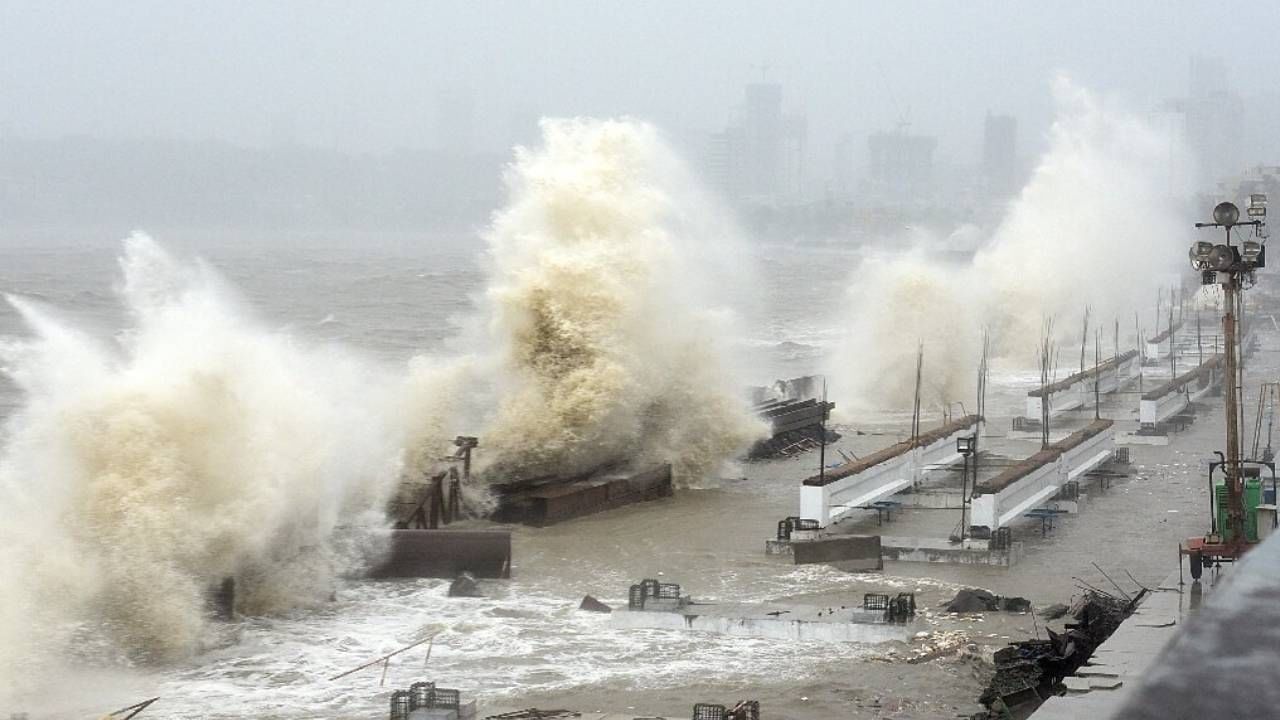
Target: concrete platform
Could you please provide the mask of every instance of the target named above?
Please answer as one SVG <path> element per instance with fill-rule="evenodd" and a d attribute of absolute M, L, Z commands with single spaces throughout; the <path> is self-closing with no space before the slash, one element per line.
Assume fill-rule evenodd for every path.
<path fill-rule="evenodd" d="M 963 496 L 959 488 L 953 489 L 923 489 L 901 493 L 893 498 L 902 504 L 903 508 L 928 509 L 961 509 L 963 502 Z"/>
<path fill-rule="evenodd" d="M 650 713 L 640 713 L 636 711 L 612 712 L 577 711 L 557 709 L 523 708 L 504 708 L 483 709 L 482 714 L 483 720 L 667 720 L 667 716 L 661 716 Z M 682 716 L 671 720 L 684 720 Z"/>
<path fill-rule="evenodd" d="M 901 624 L 887 622 L 882 611 L 871 611 L 860 608 L 834 608 L 832 614 L 826 614 L 827 609 L 815 606 L 714 604 L 693 606 L 677 612 L 617 610 L 610 615 L 610 623 L 614 628 L 672 630 L 713 633 L 743 637 L 756 637 L 789 641 L 879 643 L 909 640 L 920 628 L 915 621 Z"/>
<path fill-rule="evenodd" d="M 1121 432 L 1116 434 L 1116 444 L 1123 446 L 1145 445 L 1150 446 L 1166 446 L 1170 444 L 1170 439 L 1168 435 L 1156 435 L 1142 434 L 1134 432 Z"/>
<path fill-rule="evenodd" d="M 967 540 L 962 544 L 953 544 L 948 539 L 928 537 L 899 537 L 881 536 L 881 550 L 885 560 L 901 562 L 917 562 L 999 566 L 1007 567 L 1016 563 L 1022 555 L 1022 543 L 1015 540 L 1008 549 L 991 550 L 987 540 Z"/>
<path fill-rule="evenodd" d="M 963 545 L 951 543 L 948 539 L 932 537 L 901 537 L 879 536 L 880 564 L 865 569 L 883 569 L 883 561 L 939 563 L 1007 567 L 1017 563 L 1021 557 L 1023 545 L 1020 541 L 1014 541 L 1009 549 L 991 550 L 987 540 L 968 539 Z M 768 539 L 766 543 L 766 554 L 787 556 L 794 554 L 794 546 L 809 541 L 795 541 Z M 842 562 L 837 559 L 828 562 Z"/>

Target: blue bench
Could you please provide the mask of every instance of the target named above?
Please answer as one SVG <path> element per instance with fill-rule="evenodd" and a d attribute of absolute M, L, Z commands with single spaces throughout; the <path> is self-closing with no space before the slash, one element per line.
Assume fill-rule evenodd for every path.
<path fill-rule="evenodd" d="M 1034 518 L 1040 518 L 1042 527 L 1042 538 L 1047 535 L 1047 531 L 1053 529 L 1053 522 L 1055 517 L 1062 514 L 1067 514 L 1066 510 L 1051 508 L 1039 508 L 1028 511 L 1023 517 Z"/>
<path fill-rule="evenodd" d="M 902 503 L 896 501 L 880 500 L 872 503 L 868 505 L 860 506 L 860 509 L 869 510 L 873 510 L 877 512 L 878 525 L 882 525 L 886 517 L 891 523 L 893 511 L 902 507 Z"/>

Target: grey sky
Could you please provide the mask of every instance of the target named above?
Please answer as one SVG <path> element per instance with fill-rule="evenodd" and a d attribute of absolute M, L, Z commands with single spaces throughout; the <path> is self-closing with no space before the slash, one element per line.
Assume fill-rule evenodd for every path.
<path fill-rule="evenodd" d="M 1247 95 L 1280 91 L 1280 66 L 1274 41 L 1280 3 L 1134 2 L 632 2 L 31 2 L 7 0 L 0 4 L 0 133 L 42 137 L 81 133 L 113 137 L 181 136 L 259 145 L 284 140 L 357 151 L 434 146 L 438 97 L 470 93 L 476 111 L 475 144 L 486 149 L 502 149 L 540 114 L 632 115 L 652 119 L 678 137 L 721 127 L 741 97 L 741 86 L 762 73 L 783 84 L 785 106 L 808 115 L 812 153 L 823 153 L 846 130 L 859 137 L 906 116 L 915 131 L 940 136 L 940 156 L 968 163 L 975 157 L 986 110 L 1017 114 L 1026 143 L 1033 146 L 1051 115 L 1050 78 L 1061 69 L 1087 87 L 1123 94 L 1137 110 L 1184 91 L 1191 54 L 1223 56 L 1237 89 Z"/>

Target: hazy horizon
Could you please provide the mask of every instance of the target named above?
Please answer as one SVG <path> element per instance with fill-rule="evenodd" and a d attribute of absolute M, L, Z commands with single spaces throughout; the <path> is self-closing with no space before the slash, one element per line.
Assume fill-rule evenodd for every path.
<path fill-rule="evenodd" d="M 1188 65 L 1194 55 L 1222 59 L 1233 90 L 1246 98 L 1280 93 L 1280 65 L 1262 60 L 1280 9 L 1271 3 L 1232 4 L 1228 10 L 1193 2 L 1001 7 L 998 3 L 912 3 L 883 6 L 844 3 L 618 4 L 571 2 L 525 4 L 420 3 L 299 3 L 182 5 L 148 1 L 125 4 L 8 2 L 0 11 L 0 137 L 207 138 L 254 147 L 296 144 L 353 152 L 466 146 L 493 153 L 535 139 L 538 116 L 630 116 L 654 122 L 679 142 L 724 127 L 741 104 L 744 84 L 762 79 L 782 85 L 784 110 L 806 117 L 810 151 L 818 156 L 847 133 L 860 142 L 870 133 L 908 123 L 912 132 L 939 137 L 939 159 L 971 164 L 978 156 L 985 113 L 1010 114 L 1018 118 L 1021 144 L 1029 153 L 1041 149 L 1054 110 L 1049 85 L 1059 72 L 1103 95 L 1116 95 L 1140 113 L 1188 93 Z"/>

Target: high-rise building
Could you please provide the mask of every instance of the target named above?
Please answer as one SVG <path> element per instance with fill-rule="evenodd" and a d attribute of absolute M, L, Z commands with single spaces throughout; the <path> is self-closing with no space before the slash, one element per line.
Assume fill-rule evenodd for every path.
<path fill-rule="evenodd" d="M 869 177 L 872 192 L 886 200 L 905 202 L 928 198 L 933 192 L 933 154 L 938 141 L 934 137 L 908 134 L 903 128 L 893 132 L 878 132 L 871 135 L 868 140 L 870 164 Z"/>
<path fill-rule="evenodd" d="M 743 191 L 750 196 L 770 197 L 778 194 L 781 184 L 783 153 L 782 140 L 783 136 L 782 92 L 780 84 L 762 83 L 750 83 L 746 88 L 743 118 L 744 166 Z"/>
<path fill-rule="evenodd" d="M 808 141 L 808 127 L 807 118 L 800 114 L 785 114 L 783 120 L 780 177 L 776 193 L 788 197 L 798 197 L 803 195 L 806 169 L 805 161 Z"/>
<path fill-rule="evenodd" d="M 805 159 L 807 148 L 807 120 L 802 114 L 782 113 L 782 87 L 774 83 L 749 83 L 745 89 L 745 102 L 739 115 L 722 131 L 708 135 L 704 163 L 709 182 L 732 200 L 769 203 L 798 197 L 804 185 Z"/>
<path fill-rule="evenodd" d="M 705 160 L 705 172 L 709 185 L 728 198 L 739 198 L 743 193 L 742 183 L 744 176 L 742 161 L 744 156 L 741 130 L 732 126 L 722 131 L 710 134 L 708 139 Z"/>
<path fill-rule="evenodd" d="M 989 111 L 985 119 L 982 159 L 982 170 L 988 194 L 995 196 L 1006 196 L 1016 192 L 1018 183 L 1018 170 L 1016 144 L 1017 125 L 1015 117 L 1007 115 L 992 115 Z"/>

